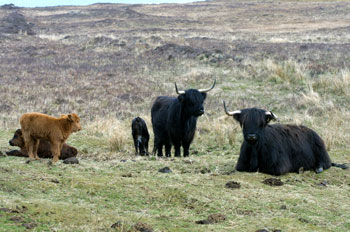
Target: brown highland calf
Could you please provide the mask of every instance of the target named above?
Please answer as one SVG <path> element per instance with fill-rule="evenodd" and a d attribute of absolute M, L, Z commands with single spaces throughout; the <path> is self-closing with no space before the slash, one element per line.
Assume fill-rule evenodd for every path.
<path fill-rule="evenodd" d="M 78 115 L 74 113 L 66 115 L 63 115 L 59 118 L 53 117 L 45 114 L 37 113 L 26 113 L 20 118 L 20 122 L 23 136 L 26 147 L 27 152 L 30 159 L 39 159 L 37 152 L 38 150 L 40 139 L 44 139 L 49 141 L 51 145 L 51 150 L 53 158 L 54 163 L 58 161 L 63 145 L 68 138 L 71 133 L 81 130 L 80 119 Z"/>
<path fill-rule="evenodd" d="M 20 150 L 12 150 L 5 153 L 10 156 L 28 157 L 28 153 L 27 153 L 24 140 L 21 129 L 17 129 L 14 134 L 13 138 L 8 143 L 12 146 L 16 146 L 20 148 Z M 37 153 L 39 158 L 52 158 L 51 146 L 49 141 L 47 140 L 42 139 L 40 141 Z M 76 148 L 68 145 L 69 144 L 64 143 L 61 152 L 59 159 L 63 160 L 68 158 L 75 157 L 76 157 L 78 152 Z"/>

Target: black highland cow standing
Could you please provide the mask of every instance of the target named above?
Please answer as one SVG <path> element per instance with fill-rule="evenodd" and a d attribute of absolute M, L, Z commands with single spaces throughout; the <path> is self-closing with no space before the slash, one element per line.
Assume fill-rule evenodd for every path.
<path fill-rule="evenodd" d="M 165 145 L 165 153 L 167 157 L 171 157 L 171 146 L 174 145 L 175 149 L 175 157 L 181 157 L 180 147 L 183 146 L 183 156 L 185 157 L 189 156 L 189 148 L 195 134 L 197 119 L 200 116 L 204 113 L 203 103 L 206 98 L 207 92 L 214 88 L 216 81 L 216 79 L 211 88 L 205 89 L 190 89 L 183 91 L 179 91 L 175 82 L 175 87 L 178 97 L 161 96 L 156 99 L 152 107 L 151 112 L 153 129 L 155 137 L 153 153 L 154 152 L 158 151 L 158 157 L 164 156 L 162 150 Z"/>
<path fill-rule="evenodd" d="M 277 124 L 267 125 L 270 121 L 276 119 L 275 115 L 271 111 L 267 111 L 255 108 L 251 108 L 228 112 L 224 101 L 224 108 L 227 115 L 232 116 L 235 120 L 239 122 L 243 130 L 244 141 L 241 146 L 240 155 L 236 167 L 237 171 L 257 172 L 256 171 L 273 175 L 279 175 L 291 172 L 298 172 L 300 168 L 307 170 L 314 170 L 317 174 L 326 169 L 330 168 L 332 165 L 330 158 L 325 148 L 325 144 L 316 132 L 304 126 L 291 125 L 285 124 Z"/>
<path fill-rule="evenodd" d="M 136 152 L 137 153 L 141 155 L 148 155 L 148 148 L 149 136 L 150 138 L 148 131 L 147 126 L 145 122 L 142 118 L 138 117 L 137 117 L 132 120 L 132 134 L 134 142 L 134 144 Z"/>

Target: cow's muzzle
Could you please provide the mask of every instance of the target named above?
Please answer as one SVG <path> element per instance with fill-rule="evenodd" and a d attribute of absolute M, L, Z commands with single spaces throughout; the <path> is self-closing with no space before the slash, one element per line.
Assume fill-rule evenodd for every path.
<path fill-rule="evenodd" d="M 204 114 L 204 109 L 200 109 L 200 110 L 196 112 L 196 116 L 200 116 Z"/>
<path fill-rule="evenodd" d="M 248 134 L 246 139 L 249 144 L 255 144 L 256 143 L 258 138 L 256 134 Z"/>
<path fill-rule="evenodd" d="M 13 142 L 12 141 L 11 139 L 9 142 L 9 143 L 11 146 L 15 146 Z"/>

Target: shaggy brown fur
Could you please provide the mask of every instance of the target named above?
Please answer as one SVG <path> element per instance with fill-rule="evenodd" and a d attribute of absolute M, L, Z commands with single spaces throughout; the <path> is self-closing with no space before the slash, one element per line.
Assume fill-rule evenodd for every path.
<path fill-rule="evenodd" d="M 13 150 L 5 153 L 10 156 L 28 157 L 28 153 L 27 153 L 24 140 L 21 129 L 17 129 L 13 137 L 9 142 L 10 146 L 16 146 L 20 147 L 20 150 Z M 41 158 L 52 158 L 51 146 L 49 141 L 41 139 L 40 141 L 37 153 L 40 159 Z M 77 149 L 64 143 L 61 152 L 59 159 L 63 160 L 67 158 L 73 157 L 77 157 L 76 156 L 78 152 Z"/>
<path fill-rule="evenodd" d="M 38 150 L 40 140 L 44 139 L 49 141 L 51 145 L 51 150 L 53 157 L 53 162 L 57 162 L 59 158 L 63 145 L 70 135 L 72 133 L 81 130 L 80 119 L 78 115 L 74 113 L 66 115 L 63 115 L 59 118 L 53 117 L 45 114 L 37 113 L 26 113 L 20 118 L 20 122 L 23 136 L 26 147 L 27 152 L 30 159 L 39 159 L 37 152 Z"/>

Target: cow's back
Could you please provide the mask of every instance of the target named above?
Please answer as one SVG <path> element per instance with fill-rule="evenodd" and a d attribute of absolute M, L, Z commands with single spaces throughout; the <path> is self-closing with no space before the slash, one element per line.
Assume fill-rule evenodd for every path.
<path fill-rule="evenodd" d="M 29 133 L 31 136 L 39 138 L 47 138 L 47 140 L 49 136 L 53 131 L 58 130 L 56 123 L 57 119 L 54 117 L 47 115 L 39 113 L 26 113 L 21 116 L 20 120 L 21 128 L 24 134 L 25 133 Z"/>
<path fill-rule="evenodd" d="M 329 162 L 326 166 L 330 166 L 330 160 L 323 143 L 322 139 L 311 129 L 303 126 L 284 124 L 274 124 L 266 127 L 263 144 L 269 147 L 264 149 L 265 151 L 269 151 L 270 154 L 275 154 L 276 157 L 269 157 L 272 159 L 277 161 L 276 166 L 285 168 L 290 170 L 281 172 L 283 173 L 288 172 L 297 172 L 301 166 L 306 170 L 314 168 L 317 157 L 322 156 L 328 157 Z M 324 152 L 326 154 L 319 154 Z M 318 149 L 319 146 L 322 149 Z"/>
<path fill-rule="evenodd" d="M 159 98 L 158 96 L 154 103 L 151 110 L 152 124 L 156 123 L 157 124 L 161 123 L 162 122 L 166 122 L 168 116 L 169 110 L 170 105 L 173 103 L 176 98 L 164 96 L 160 96 Z"/>

